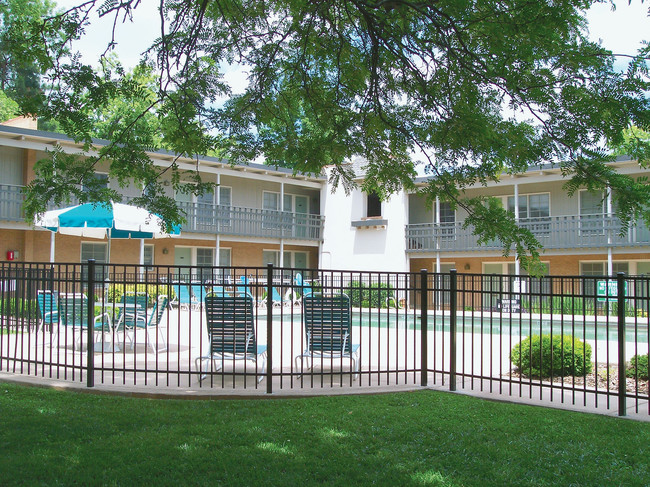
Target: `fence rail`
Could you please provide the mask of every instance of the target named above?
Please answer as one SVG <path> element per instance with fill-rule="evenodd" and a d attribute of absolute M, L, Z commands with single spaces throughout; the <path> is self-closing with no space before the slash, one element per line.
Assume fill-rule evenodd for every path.
<path fill-rule="evenodd" d="M 292 390 L 412 386 L 438 386 L 456 390 L 484 390 L 508 396 L 523 395 L 557 398 L 599 408 L 616 409 L 623 415 L 630 404 L 637 413 L 648 414 L 648 319 L 650 279 L 642 276 L 536 277 L 457 274 L 326 271 L 268 267 L 189 269 L 172 266 L 99 265 L 89 264 L 0 263 L 0 371 L 77 382 L 88 386 L 107 385 L 204 391 L 233 390 L 263 393 Z M 208 294 L 211 308 L 205 308 Z"/>

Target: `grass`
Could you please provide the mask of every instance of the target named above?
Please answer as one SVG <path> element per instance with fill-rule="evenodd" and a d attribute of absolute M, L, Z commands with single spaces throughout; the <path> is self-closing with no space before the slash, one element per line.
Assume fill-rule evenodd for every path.
<path fill-rule="evenodd" d="M 492 402 L 464 396 L 431 391 L 368 396 L 325 397 L 284 400 L 155 400 L 106 396 L 27 387 L 0 382 L 0 469 L 2 486 L 27 485 L 361 485 L 414 486 L 561 485 L 647 485 L 650 481 L 650 423 L 521 405 Z"/>

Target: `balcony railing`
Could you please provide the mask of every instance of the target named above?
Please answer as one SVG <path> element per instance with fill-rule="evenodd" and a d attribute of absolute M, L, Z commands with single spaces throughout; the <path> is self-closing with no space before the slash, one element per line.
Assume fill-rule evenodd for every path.
<path fill-rule="evenodd" d="M 240 236 L 279 238 L 307 240 L 320 240 L 322 236 L 323 217 L 319 215 L 268 210 L 250 208 L 194 203 L 178 203 L 186 215 L 187 222 L 181 228 L 181 232 L 193 232 Z"/>
<path fill-rule="evenodd" d="M 186 213 L 187 222 L 182 226 L 181 232 L 208 233 L 239 236 L 280 238 L 304 240 L 318 240 L 322 238 L 323 217 L 319 215 L 266 210 L 250 208 L 193 203 L 179 203 L 180 208 Z M 24 198 L 22 191 L 23 187 L 14 185 L 0 184 L 0 221 L 24 221 L 24 214 L 22 209 Z"/>
<path fill-rule="evenodd" d="M 629 229 L 625 235 L 621 235 L 622 225 L 616 217 L 605 215 L 590 215 L 588 216 L 568 216 L 520 219 L 520 226 L 531 231 L 545 249 L 601 248 L 614 247 L 630 247 L 650 245 L 650 232 L 644 222 L 640 221 Z M 477 236 L 472 233 L 473 228 L 462 229 L 462 223 L 444 224 L 411 224 L 406 227 L 406 243 L 408 252 L 430 252 L 434 251 L 459 252 L 489 250 L 498 250 L 502 248 L 500 240 L 479 244 Z"/>

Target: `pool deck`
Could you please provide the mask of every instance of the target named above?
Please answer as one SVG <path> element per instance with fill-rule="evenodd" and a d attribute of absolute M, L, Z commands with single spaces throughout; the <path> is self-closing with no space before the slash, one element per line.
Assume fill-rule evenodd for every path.
<path fill-rule="evenodd" d="M 179 312 L 175 310 L 168 315 L 165 329 L 169 347 L 164 351 L 154 354 L 140 342 L 134 351 L 121 350 L 95 354 L 94 387 L 88 388 L 85 368 L 87 351 L 74 351 L 72 336 L 58 337 L 55 344 L 49 332 L 1 335 L 0 381 L 84 392 L 153 398 L 204 399 L 246 398 L 251 399 L 294 398 L 324 395 L 371 394 L 431 390 L 470 395 L 487 399 L 614 416 L 618 416 L 618 397 L 605 391 L 573 390 L 541 384 L 528 385 L 508 378 L 511 368 L 508 352 L 521 338 L 508 335 L 457 334 L 458 359 L 456 392 L 449 392 L 449 374 L 429 373 L 426 386 L 422 386 L 419 369 L 421 331 L 407 327 L 362 327 L 353 341 L 362 343 L 362 374 L 355 381 L 347 368 L 344 373 L 316 368 L 313 374 L 300 375 L 293 358 L 302 351 L 303 326 L 274 326 L 273 376 L 270 383 L 272 392 L 268 393 L 268 375 L 258 382 L 255 376 L 255 363 L 247 362 L 245 377 L 239 364 L 234 372 L 230 366 L 223 374 L 211 374 L 202 382 L 194 364 L 208 340 L 201 311 Z M 449 341 L 449 332 L 431 330 L 427 335 L 429 346 L 429 369 L 449 371 L 449 358 L 445 351 Z M 650 406 L 647 400 L 627 398 L 625 417 L 650 422 Z M 602 340 L 592 344 L 599 362 L 617 363 L 617 348 Z M 265 320 L 260 320 L 257 343 L 267 343 Z M 644 352 L 627 347 L 627 353 L 647 353 L 647 341 Z M 295 317 L 300 311 L 288 310 L 284 317 Z M 490 376 L 477 379 L 471 375 Z"/>

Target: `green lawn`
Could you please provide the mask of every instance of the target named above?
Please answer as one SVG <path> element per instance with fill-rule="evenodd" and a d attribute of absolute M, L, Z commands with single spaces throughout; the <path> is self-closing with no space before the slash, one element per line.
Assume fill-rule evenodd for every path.
<path fill-rule="evenodd" d="M 150 400 L 66 392 L 0 383 L 0 485 L 25 485 L 316 485 L 456 486 L 461 485 L 544 485 L 629 486 L 650 484 L 650 423 L 535 407 L 485 401 L 470 397 L 430 391 L 369 396 L 324 397 L 286 400 Z"/>

